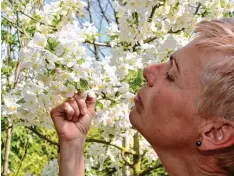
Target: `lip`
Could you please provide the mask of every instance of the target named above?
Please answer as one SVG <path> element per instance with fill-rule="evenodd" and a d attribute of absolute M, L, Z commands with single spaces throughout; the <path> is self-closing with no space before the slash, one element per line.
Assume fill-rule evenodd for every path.
<path fill-rule="evenodd" d="M 137 104 L 141 103 L 139 104 L 144 104 L 142 102 L 139 94 L 137 94 L 134 98 L 135 105 L 137 102 Z"/>

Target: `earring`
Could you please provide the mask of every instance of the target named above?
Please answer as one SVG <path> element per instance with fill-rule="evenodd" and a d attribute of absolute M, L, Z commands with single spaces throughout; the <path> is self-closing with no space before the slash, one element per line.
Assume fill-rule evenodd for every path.
<path fill-rule="evenodd" d="M 201 141 L 196 141 L 196 146 L 199 146 L 197 147 L 201 146 Z"/>

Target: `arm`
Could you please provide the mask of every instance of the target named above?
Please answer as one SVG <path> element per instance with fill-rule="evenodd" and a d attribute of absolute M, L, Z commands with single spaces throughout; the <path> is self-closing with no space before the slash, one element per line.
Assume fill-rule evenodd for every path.
<path fill-rule="evenodd" d="M 75 95 L 70 98 L 65 102 L 57 106 L 51 110 L 51 116 L 53 121 L 59 138 L 60 152 L 59 170 L 60 176 L 84 176 L 84 148 L 85 144 L 86 136 L 89 130 L 94 113 L 95 106 L 96 100 L 95 98 L 89 95 L 86 99 L 82 99 L 80 95 Z"/>
<path fill-rule="evenodd" d="M 60 143 L 60 155 L 59 170 L 60 176 L 83 176 L 84 174 L 84 151 L 85 139 L 83 139 L 77 140 L 79 139 L 75 140 L 77 141 L 65 142 Z"/>

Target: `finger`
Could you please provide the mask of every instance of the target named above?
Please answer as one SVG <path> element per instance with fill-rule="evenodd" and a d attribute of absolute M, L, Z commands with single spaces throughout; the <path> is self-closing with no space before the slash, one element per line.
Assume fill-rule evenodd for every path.
<path fill-rule="evenodd" d="M 74 114 L 75 111 L 74 110 L 71 105 L 67 102 L 65 102 L 64 105 L 64 111 L 66 116 L 68 120 L 72 120 L 72 118 Z"/>
<path fill-rule="evenodd" d="M 64 112 L 64 106 L 63 108 L 64 104 L 60 104 L 55 107 L 51 109 L 50 114 L 50 115 L 52 119 L 57 116 L 57 115 L 65 113 Z"/>
<path fill-rule="evenodd" d="M 94 115 L 96 102 L 96 97 L 94 93 L 90 92 L 89 91 L 87 97 L 85 101 L 88 109 L 92 116 Z"/>
<path fill-rule="evenodd" d="M 80 96 L 76 94 L 75 93 L 74 97 L 79 107 L 81 114 L 82 116 L 83 114 L 83 116 L 87 114 L 87 106 L 85 100 Z"/>
<path fill-rule="evenodd" d="M 69 106 L 69 104 L 61 103 L 63 104 L 60 104 L 55 107 L 51 109 L 50 114 L 50 115 L 52 118 L 53 119 L 56 117 L 62 117 L 66 116 L 66 113 L 71 114 L 73 113 Z"/>
<path fill-rule="evenodd" d="M 74 112 L 73 117 L 72 115 L 72 120 L 73 122 L 77 122 L 80 114 L 80 111 L 77 103 L 75 99 L 75 98 L 72 97 L 67 100 L 67 101 L 72 108 L 73 108 Z"/>

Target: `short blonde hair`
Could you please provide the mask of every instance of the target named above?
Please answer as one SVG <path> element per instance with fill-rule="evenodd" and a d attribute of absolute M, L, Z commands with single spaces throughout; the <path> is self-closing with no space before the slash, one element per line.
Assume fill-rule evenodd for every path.
<path fill-rule="evenodd" d="M 221 117 L 234 122 L 234 19 L 230 18 L 224 19 L 207 21 L 203 21 L 197 24 L 195 31 L 195 33 L 198 38 L 197 47 L 200 48 L 207 49 L 210 51 L 220 51 L 225 56 L 222 58 L 218 58 L 209 62 L 204 68 L 201 74 L 201 78 L 202 92 L 201 96 L 197 105 L 198 111 L 201 116 L 208 118 L 217 117 Z M 234 145 L 224 153 L 216 155 L 218 162 L 218 166 L 227 171 L 230 175 L 234 175 Z"/>
<path fill-rule="evenodd" d="M 224 52 L 228 54 L 233 54 L 234 56 L 234 19 L 232 18 L 224 18 L 226 19 L 216 20 L 206 21 L 202 21 L 199 23 L 197 25 L 194 32 L 199 39 L 199 42 L 196 44 L 200 47 L 205 48 L 212 48 L 212 50 L 218 50 Z"/>

